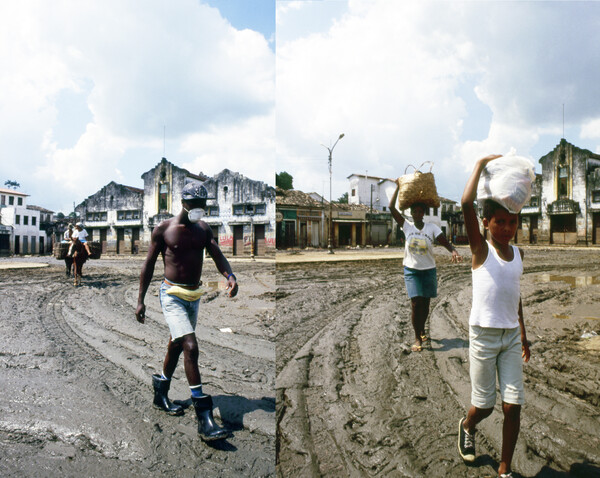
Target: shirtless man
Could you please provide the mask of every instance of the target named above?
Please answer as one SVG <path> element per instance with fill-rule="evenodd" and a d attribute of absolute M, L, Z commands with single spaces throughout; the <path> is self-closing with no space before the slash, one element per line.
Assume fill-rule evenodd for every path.
<path fill-rule="evenodd" d="M 183 407 L 172 403 L 168 398 L 170 382 L 180 355 L 183 351 L 185 372 L 191 390 L 192 400 L 198 419 L 198 431 L 202 440 L 209 441 L 226 438 L 230 433 L 215 423 L 212 411 L 213 406 L 211 396 L 203 394 L 200 374 L 198 366 L 198 347 L 195 332 L 200 296 L 202 292 L 200 288 L 204 248 L 209 253 L 220 273 L 228 280 L 227 288 L 229 297 L 234 297 L 238 291 L 238 286 L 229 264 L 217 244 L 208 225 L 201 220 L 207 200 L 207 192 L 203 185 L 189 184 L 184 187 L 182 194 L 182 210 L 178 215 L 159 224 L 153 231 L 147 257 L 141 271 L 140 284 L 136 317 L 140 323 L 144 323 L 146 310 L 144 298 L 150 284 L 158 255 L 162 253 L 165 278 L 160 287 L 160 300 L 164 316 L 171 332 L 163 367 L 162 375 L 153 374 L 153 384 L 155 392 L 154 405 L 172 415 L 183 415 Z"/>

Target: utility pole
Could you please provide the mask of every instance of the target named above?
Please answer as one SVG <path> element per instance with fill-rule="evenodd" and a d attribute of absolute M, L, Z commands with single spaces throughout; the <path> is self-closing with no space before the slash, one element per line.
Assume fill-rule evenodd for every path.
<path fill-rule="evenodd" d="M 333 150 L 340 139 L 344 138 L 344 133 L 341 133 L 332 147 L 328 147 L 322 144 L 329 152 L 328 159 L 329 173 L 330 181 L 330 196 L 329 219 L 328 250 L 328 254 L 334 254 L 332 247 L 333 240 L 332 217 L 332 154 Z"/>

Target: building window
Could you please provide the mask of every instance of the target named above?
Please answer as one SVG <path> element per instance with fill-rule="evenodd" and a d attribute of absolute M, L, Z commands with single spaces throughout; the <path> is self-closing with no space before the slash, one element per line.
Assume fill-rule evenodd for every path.
<path fill-rule="evenodd" d="M 435 207 L 433 209 L 433 216 L 437 216 L 438 214 L 438 209 L 439 208 Z"/>
<path fill-rule="evenodd" d="M 23 205 L 23 199 L 24 198 L 20 197 L 18 199 L 18 204 L 19 206 Z"/>
<path fill-rule="evenodd" d="M 530 200 L 529 206 L 530 205 L 532 207 L 538 207 L 539 205 L 539 198 L 536 196 L 532 196 Z"/>
<path fill-rule="evenodd" d="M 6 197 L 5 195 L 1 195 L 0 198 L 0 204 L 4 206 L 5 204 L 6 206 Z"/>
<path fill-rule="evenodd" d="M 236 215 L 243 215 L 244 213 L 244 205 L 233 205 L 233 214 Z"/>
<path fill-rule="evenodd" d="M 32 218 L 32 226 L 36 226 L 36 219 L 37 219 L 34 215 Z"/>
<path fill-rule="evenodd" d="M 29 217 L 27 216 L 23 216 L 23 221 L 24 219 L 23 225 L 28 225 L 29 223 Z"/>
<path fill-rule="evenodd" d="M 594 190 L 596 191 L 592 191 L 592 202 L 600 202 L 600 190 Z"/>
<path fill-rule="evenodd" d="M 107 212 L 90 212 L 92 213 L 87 213 L 86 218 L 86 220 L 91 222 L 96 221 L 107 221 Z"/>
<path fill-rule="evenodd" d="M 354 187 L 351 191 L 351 196 L 354 197 L 356 196 L 356 190 Z"/>
<path fill-rule="evenodd" d="M 256 206 L 256 214 L 266 214 L 266 204 L 259 204 L 257 205 Z"/>
<path fill-rule="evenodd" d="M 568 197 L 568 185 L 569 171 L 567 166 L 559 166 L 558 183 L 558 198 L 564 198 Z"/>
<path fill-rule="evenodd" d="M 161 183 L 159 187 L 159 212 L 167 212 L 168 210 L 168 198 L 169 188 L 168 184 L 164 183 Z"/>
<path fill-rule="evenodd" d="M 383 206 L 383 212 L 386 212 L 387 209 L 386 206 Z"/>
<path fill-rule="evenodd" d="M 10 206 L 14 205 L 14 196 L 9 196 L 9 205 L 12 205 Z"/>
<path fill-rule="evenodd" d="M 15 218 L 15 223 L 16 225 L 20 225 L 20 217 L 21 219 L 20 215 L 16 215 Z"/>
<path fill-rule="evenodd" d="M 140 211 L 138 210 L 128 210 L 124 211 L 118 211 L 117 214 L 117 219 L 120 220 L 130 220 L 139 219 L 140 215 Z"/>
<path fill-rule="evenodd" d="M 208 206 L 205 208 L 206 214 L 207 216 L 211 216 L 214 217 L 219 216 L 219 207 L 217 206 Z"/>

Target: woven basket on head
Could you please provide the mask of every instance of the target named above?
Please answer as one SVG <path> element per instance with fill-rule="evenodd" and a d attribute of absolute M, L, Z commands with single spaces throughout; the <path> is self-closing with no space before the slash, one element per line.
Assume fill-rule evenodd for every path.
<path fill-rule="evenodd" d="M 425 161 L 418 169 L 411 165 L 407 166 L 404 175 L 397 179 L 399 187 L 398 200 L 398 209 L 403 210 L 408 208 L 415 203 L 422 203 L 430 207 L 440 207 L 440 202 L 435 183 L 434 176 L 431 172 L 433 167 L 433 163 L 429 161 Z M 424 173 L 419 170 L 427 163 L 431 164 L 429 172 Z M 410 166 L 416 171 L 411 174 L 405 174 Z"/>

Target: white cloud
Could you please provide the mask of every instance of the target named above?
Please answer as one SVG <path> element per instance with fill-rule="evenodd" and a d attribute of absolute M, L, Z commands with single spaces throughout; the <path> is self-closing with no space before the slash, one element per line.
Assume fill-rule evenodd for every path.
<path fill-rule="evenodd" d="M 400 2 L 350 0 L 346 14 L 321 31 L 277 44 L 277 112 L 278 170 L 286 170 L 295 177 L 295 188 L 318 191 L 328 178 L 324 150 L 318 145 L 342 132 L 347 134 L 334 153 L 334 198 L 347 190 L 346 175 L 367 171 L 373 175 L 395 177 L 403 173 L 406 165 L 433 159 L 441 194 L 458 199 L 475 158 L 494 152 L 506 152 L 511 148 L 537 162 L 533 154 L 545 140 L 548 152 L 557 144 L 562 134 L 562 104 L 566 103 L 566 127 L 581 127 L 581 138 L 591 138 L 595 133 L 600 99 L 595 91 L 600 76 L 594 65 L 600 64 L 600 50 L 594 47 L 600 40 L 594 19 L 600 14 L 600 4 L 572 2 Z M 463 93 L 466 86 L 473 88 L 469 98 Z M 286 21 L 291 23 L 293 12 L 287 12 Z M 488 135 L 475 134 L 475 127 Z"/>
<path fill-rule="evenodd" d="M 582 138 L 600 140 L 600 118 L 595 118 L 584 123 L 581 129 L 581 133 L 580 137 Z"/>
<path fill-rule="evenodd" d="M 274 98 L 274 54 L 262 34 L 248 29 L 237 30 L 215 9 L 194 0 L 167 2 L 160 0 L 122 2 L 115 0 L 99 2 L 25 0 L 0 4 L 0 57 L 3 67 L 0 77 L 0 138 L 2 145 L 0 175 L 19 181 L 35 202 L 47 201 L 48 208 L 65 208 L 65 200 L 47 193 L 64 187 L 67 164 L 68 176 L 79 185 L 74 200 L 78 202 L 113 179 L 139 187 L 140 175 L 159 160 L 163 149 L 163 127 L 167 129 L 170 150 L 186 152 L 182 157 L 171 155 L 169 159 L 179 165 L 204 153 L 194 149 L 189 137 L 227 130 L 237 124 L 238 164 L 260 161 L 256 154 L 246 158 L 245 152 L 255 148 L 251 133 L 256 131 L 254 124 L 272 117 Z M 63 100 L 65 90 L 77 93 L 77 99 L 86 105 L 72 110 L 87 112 L 85 117 L 63 121 L 67 110 Z M 144 160 L 132 155 L 132 149 L 155 150 L 155 155 Z M 81 135 L 78 139 L 64 133 L 67 127 Z M 139 161 L 139 169 L 133 173 L 131 161 Z M 25 170 L 38 172 L 24 179 Z M 60 181 L 60 188 L 47 182 Z M 274 141 L 272 132 L 265 142 Z M 230 169 L 238 169 L 232 161 Z M 244 147 L 245 140 L 253 141 Z"/>
<path fill-rule="evenodd" d="M 275 155 L 274 111 L 269 116 L 255 117 L 239 123 L 215 126 L 204 132 L 192 134 L 182 142 L 181 151 L 187 154 L 194 155 L 194 159 L 183 164 L 183 167 L 196 174 L 202 172 L 211 176 L 226 168 L 240 173 L 255 180 L 260 180 L 274 187 Z"/>

